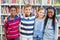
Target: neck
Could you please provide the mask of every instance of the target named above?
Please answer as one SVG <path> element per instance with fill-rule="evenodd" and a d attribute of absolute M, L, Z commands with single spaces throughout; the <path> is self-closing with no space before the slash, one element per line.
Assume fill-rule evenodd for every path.
<path fill-rule="evenodd" d="M 52 19 L 52 17 L 49 18 Z"/>
<path fill-rule="evenodd" d="M 30 17 L 30 15 L 25 14 L 25 17 Z"/>
<path fill-rule="evenodd" d="M 40 20 L 44 19 L 41 17 L 36 18 L 39 20 Z"/>
<path fill-rule="evenodd" d="M 14 18 L 14 16 L 12 15 L 9 16 L 12 18 Z"/>

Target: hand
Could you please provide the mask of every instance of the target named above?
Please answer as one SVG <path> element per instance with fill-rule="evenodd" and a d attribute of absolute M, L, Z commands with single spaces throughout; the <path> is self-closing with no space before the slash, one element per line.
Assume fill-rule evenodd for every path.
<path fill-rule="evenodd" d="M 7 22 L 7 18 L 9 17 L 5 17 L 4 22 L 5 24 Z"/>

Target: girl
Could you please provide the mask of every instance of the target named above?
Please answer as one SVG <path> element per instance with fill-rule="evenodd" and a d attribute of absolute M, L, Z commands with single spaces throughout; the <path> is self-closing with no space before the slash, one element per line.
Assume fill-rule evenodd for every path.
<path fill-rule="evenodd" d="M 39 8 L 38 11 L 37 16 L 38 14 L 38 16 L 35 21 L 34 33 L 34 40 L 42 40 L 43 35 L 43 31 L 44 23 L 44 8 Z"/>
<path fill-rule="evenodd" d="M 57 30 L 58 30 L 56 18 L 56 12 L 55 8 L 51 7 L 48 7 L 47 10 L 47 14 L 44 24 L 44 35 L 43 40 L 57 40 L 58 39 L 58 35 L 56 34 L 58 34 Z"/>

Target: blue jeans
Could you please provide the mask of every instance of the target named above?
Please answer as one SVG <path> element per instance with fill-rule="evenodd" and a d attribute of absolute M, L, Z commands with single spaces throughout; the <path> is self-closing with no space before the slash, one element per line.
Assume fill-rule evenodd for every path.
<path fill-rule="evenodd" d="M 42 38 L 38 37 L 34 37 L 33 40 L 42 40 Z"/>
<path fill-rule="evenodd" d="M 14 38 L 16 39 L 6 39 L 9 40 L 21 40 L 18 38 Z"/>

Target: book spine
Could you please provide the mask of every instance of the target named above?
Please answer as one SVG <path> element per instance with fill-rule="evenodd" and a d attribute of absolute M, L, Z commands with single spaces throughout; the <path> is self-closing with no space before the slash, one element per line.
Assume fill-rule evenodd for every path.
<path fill-rule="evenodd" d="M 19 0 L 15 0 L 17 1 L 15 2 L 19 4 Z"/>
<path fill-rule="evenodd" d="M 0 0 L 0 4 L 1 4 L 1 0 Z"/>
<path fill-rule="evenodd" d="M 16 3 L 16 0 L 12 0 L 12 3 Z"/>
<path fill-rule="evenodd" d="M 9 13 L 9 10 L 7 6 L 6 9 L 6 13 Z"/>
<path fill-rule="evenodd" d="M 6 3 L 6 0 L 2 0 L 2 3 Z"/>
<path fill-rule="evenodd" d="M 8 3 L 11 4 L 12 2 L 12 0 L 9 0 Z"/>
<path fill-rule="evenodd" d="M 6 0 L 6 3 L 8 3 L 8 0 Z"/>

